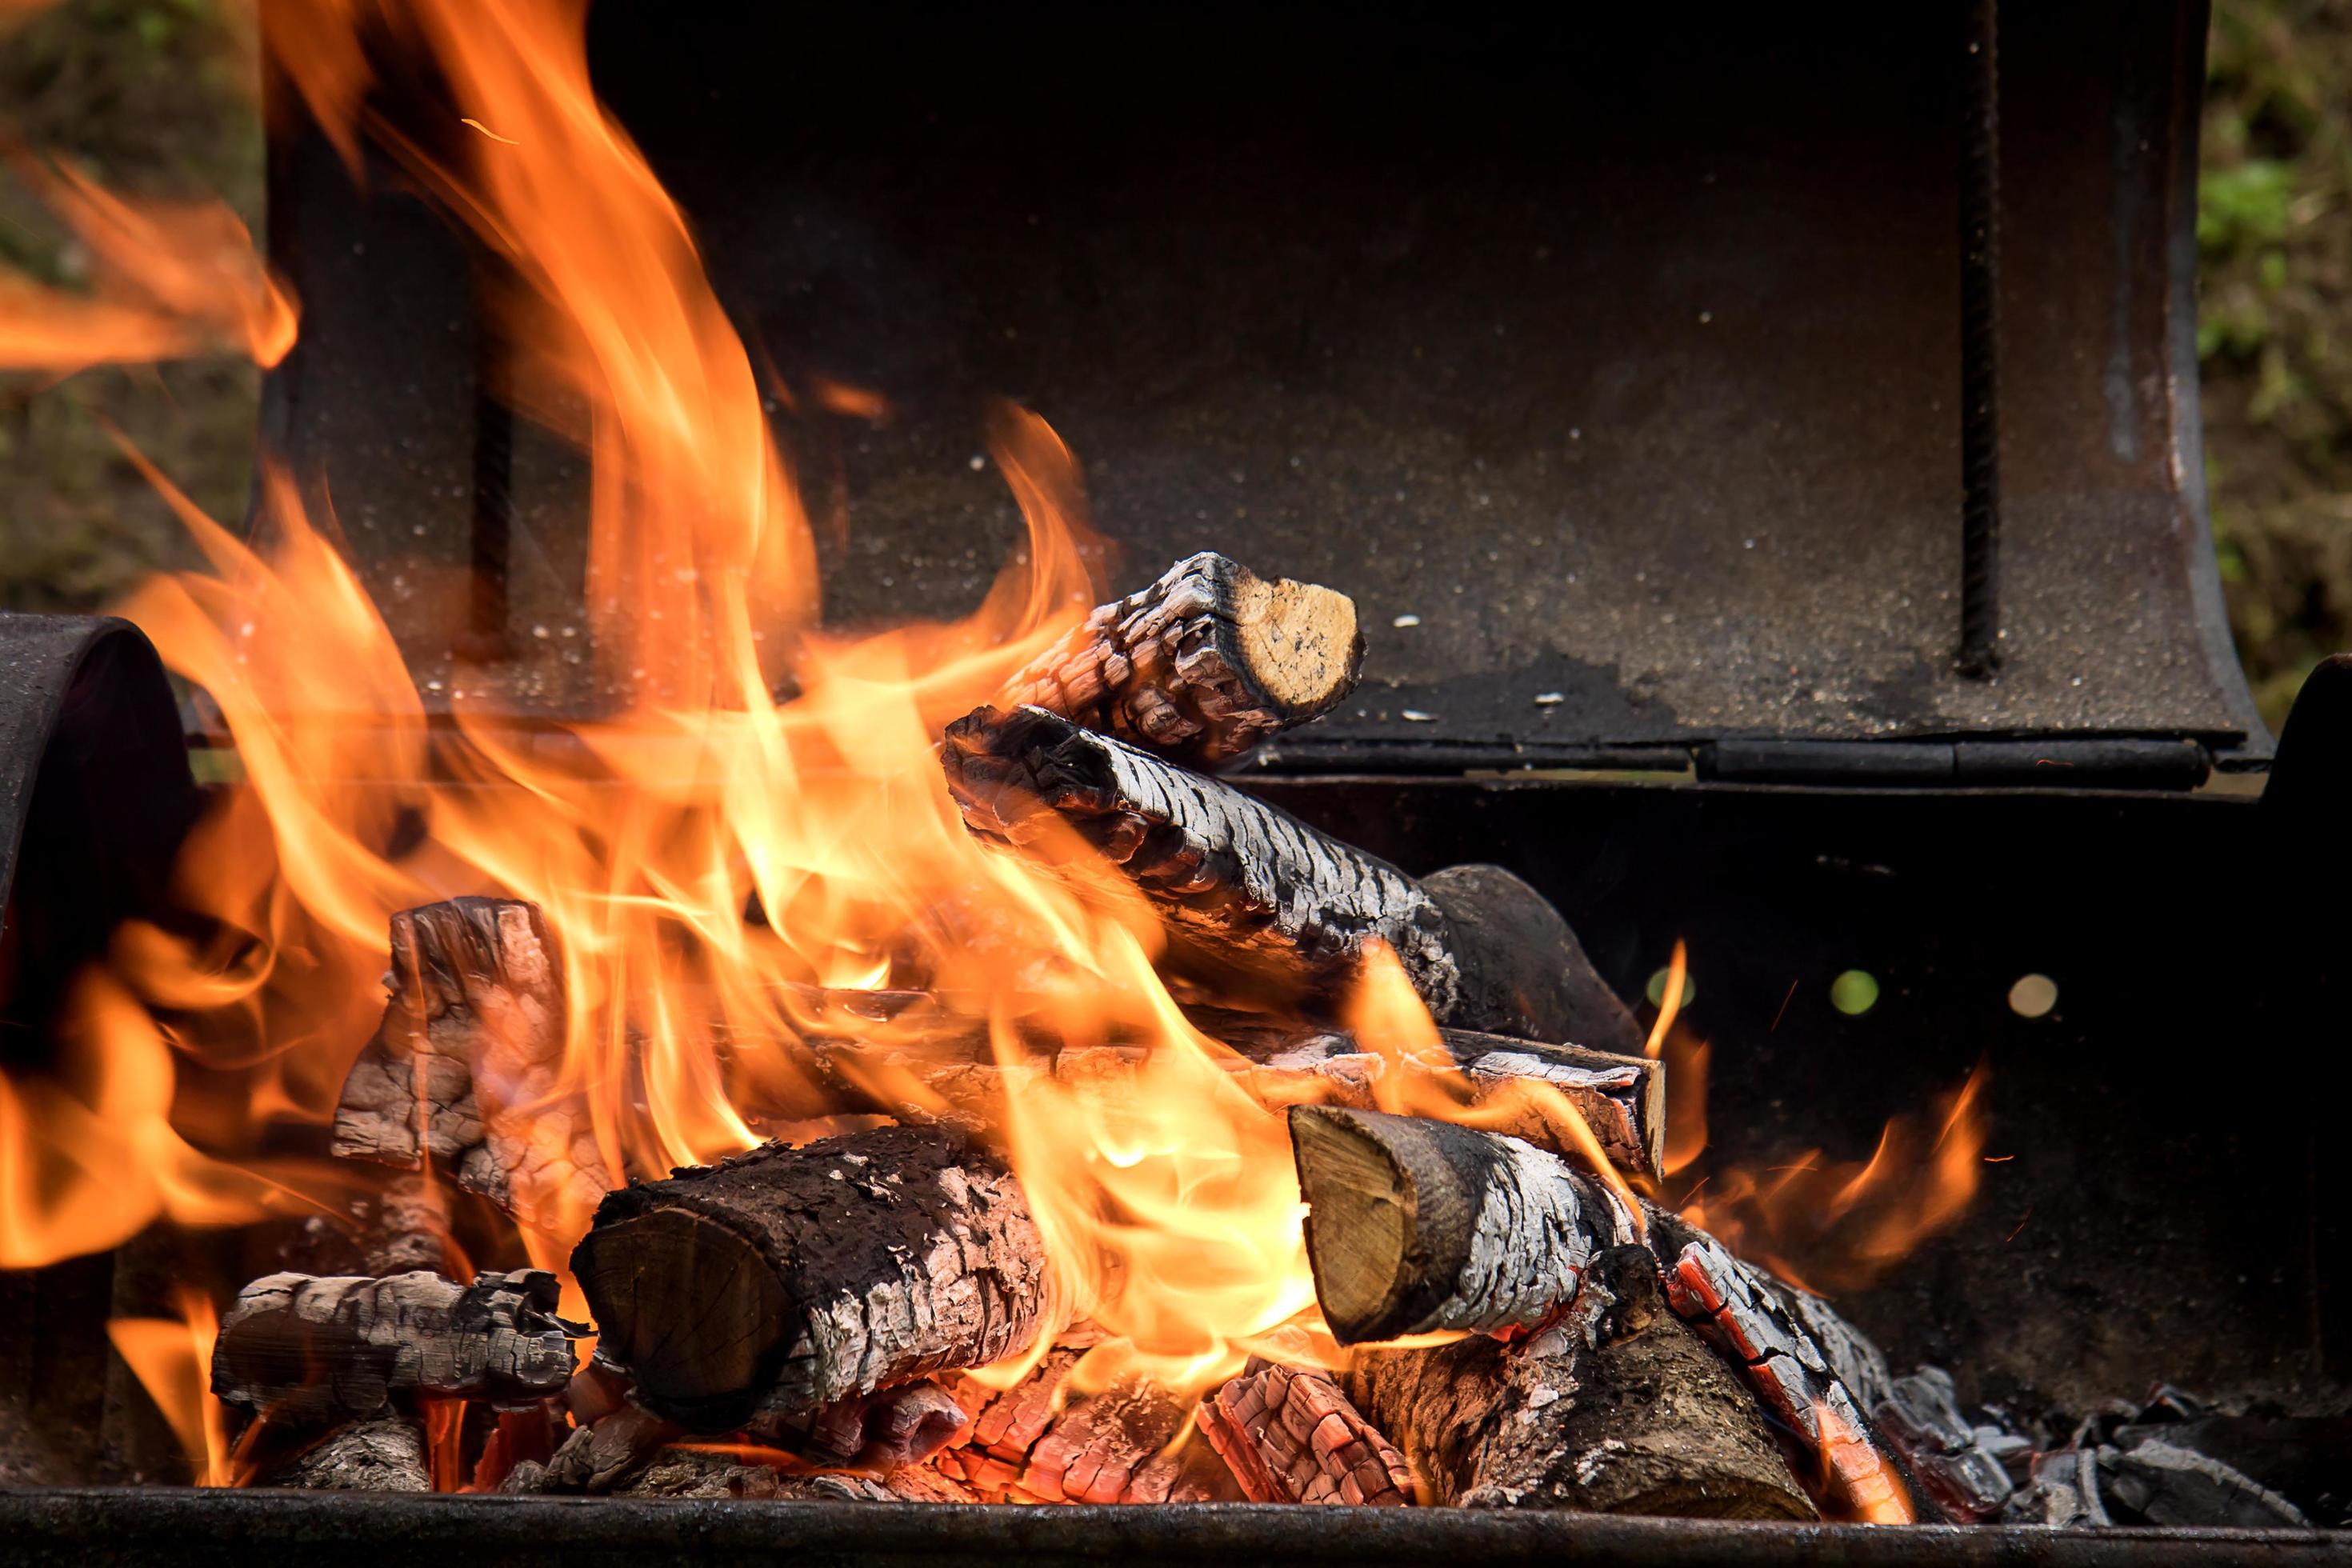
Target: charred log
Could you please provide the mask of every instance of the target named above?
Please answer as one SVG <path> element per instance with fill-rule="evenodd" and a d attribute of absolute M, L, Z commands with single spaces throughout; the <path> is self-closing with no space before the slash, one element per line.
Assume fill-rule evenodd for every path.
<path fill-rule="evenodd" d="M 1210 770 L 1240 757 L 1277 731 L 1328 712 L 1355 686 L 1364 648 L 1354 605 L 1348 597 L 1327 588 L 1286 580 L 1266 582 L 1223 555 L 1204 552 L 1179 563 L 1146 589 L 1103 606 L 1008 681 L 1000 700 L 1007 706 L 1033 705 L 1190 766 Z"/>
<path fill-rule="evenodd" d="M 1438 1022 L 1487 1028 L 1526 1039 L 1577 1040 L 1589 1031 L 1624 1044 L 1635 1039 L 1623 1008 L 1591 973 L 1559 919 L 1531 888 L 1497 868 L 1462 868 L 1433 892 L 1392 867 L 1235 789 L 1034 708 L 979 710 L 949 726 L 940 752 L 950 790 L 971 833 L 1035 856 L 1083 880 L 1107 860 L 1168 922 L 1176 966 L 1225 988 L 1326 996 L 1353 982 L 1368 943 L 1385 942 Z"/>
<path fill-rule="evenodd" d="M 1631 1237 L 1632 1218 L 1565 1162 L 1517 1139 L 1435 1121 L 1330 1107 L 1301 1106 L 1288 1113 L 1301 1191 L 1310 1208 L 1304 1228 L 1319 1304 L 1339 1342 L 1352 1344 L 1442 1330 L 1487 1331 L 1538 1325 L 1574 1301 L 1593 1256 L 1602 1248 Z"/>
<path fill-rule="evenodd" d="M 938 1470 L 985 1500 L 1052 1503 L 1202 1501 L 1208 1495 L 1185 1452 L 1170 1450 L 1184 1422 L 1184 1409 L 1167 1393 L 1139 1379 L 1126 1379 L 1096 1394 L 1069 1397 L 1064 1385 L 1082 1352 L 1067 1345 L 1050 1351 L 1022 1382 L 998 1392 L 964 1381 L 960 1386 L 973 1417 L 964 1442 L 940 1454 L 932 1462 Z"/>
<path fill-rule="evenodd" d="M 681 1170 L 664 1182 L 635 1184 L 608 1196 L 571 1260 L 601 1329 L 600 1352 L 628 1367 L 640 1403 L 697 1431 L 729 1430 L 760 1415 L 790 1417 L 929 1373 L 985 1363 L 1021 1350 L 1035 1334 L 1046 1290 L 1043 1245 L 1014 1180 L 1000 1163 L 947 1129 L 893 1127 L 823 1141 L 797 1150 L 772 1144 L 712 1167 Z"/>
<path fill-rule="evenodd" d="M 1904 1458 L 1911 1473 L 1949 1517 L 1959 1521 L 1982 1521 L 1999 1515 L 2015 1489 L 2008 1471 L 1995 1456 L 1981 1446 L 1975 1428 L 1959 1411 L 1951 1377 L 1940 1369 L 1930 1367 L 1893 1381 L 1872 1412 L 1880 1432 Z"/>
<path fill-rule="evenodd" d="M 1811 1519 L 1815 1515 L 1740 1382 L 1671 1313 L 1633 1310 L 1619 1300 L 1612 1308 L 1625 1328 L 1620 1337 L 1586 1339 L 1574 1322 L 1550 1328 L 1515 1346 L 1475 1336 L 1432 1350 L 1360 1351 L 1343 1385 L 1367 1417 L 1397 1443 L 1440 1502 L 1462 1506 L 1551 1508 L 1599 1512 L 1742 1519 Z M 1655 1289 L 1654 1258 L 1612 1273 L 1635 1289 Z"/>
<path fill-rule="evenodd" d="M 433 1489 L 423 1431 L 414 1423 L 404 1418 L 387 1417 L 344 1426 L 291 1456 L 265 1478 L 268 1485 L 290 1489 L 377 1492 L 430 1492 Z"/>
<path fill-rule="evenodd" d="M 1245 1498 L 1255 1502 L 1407 1506 L 1413 1502 L 1413 1480 L 1402 1454 L 1356 1410 L 1334 1383 L 1318 1373 L 1272 1366 L 1231 1380 L 1202 1403 L 1197 1415 L 1202 1434 L 1232 1471 Z"/>
<path fill-rule="evenodd" d="M 1620 997 L 1596 972 L 1577 937 L 1556 909 L 1533 886 L 1499 866 L 1471 864 L 1444 868 L 1422 880 L 1423 889 L 1446 916 L 1450 947 L 1461 972 L 1459 997 L 1445 1023 L 1455 1027 L 1548 1042 L 1568 1042 L 1603 1052 L 1639 1056 L 1645 1036 Z"/>
<path fill-rule="evenodd" d="M 536 906 L 516 900 L 463 898 L 398 913 L 392 918 L 389 997 L 383 1023 L 346 1079 L 334 1125 L 333 1152 L 416 1170 L 426 1162 L 524 1218 L 552 1218 L 568 1209 L 584 1214 L 613 1184 L 585 1110 L 559 1093 L 564 1036 L 564 1001 L 554 948 Z"/>
<path fill-rule="evenodd" d="M 1665 1279 L 1668 1303 L 1744 1378 L 1783 1436 L 1796 1466 L 1824 1512 L 1842 1518 L 1906 1521 L 1935 1505 L 1915 1491 L 1864 1415 L 1864 1402 L 1885 1403 L 1894 1384 L 1877 1350 L 1818 1299 L 1780 1283 L 1678 1218 L 1654 1208 L 1649 1215 L 1654 1243 L 1672 1253 Z"/>
<path fill-rule="evenodd" d="M 971 1417 L 951 1394 L 931 1379 L 921 1379 L 841 1400 L 803 1418 L 765 1420 L 752 1429 L 818 1465 L 883 1474 L 921 1463 L 965 1436 Z"/>
<path fill-rule="evenodd" d="M 1283 984 L 1328 989 L 1351 979 L 1368 942 L 1386 942 L 1433 1013 L 1449 1014 L 1459 997 L 1459 969 L 1444 942 L 1444 915 L 1417 884 L 1391 865 L 1346 846 L 1222 783 L 1192 773 L 1037 708 L 982 709 L 949 726 L 940 753 L 951 792 L 973 834 L 1059 863 L 1074 835 L 1113 865 L 1156 906 L 1196 963 L 1220 976 L 1245 971 Z"/>
<path fill-rule="evenodd" d="M 1462 1030 L 1441 1030 L 1441 1050 L 1387 1057 L 1365 1048 L 1346 1030 L 1223 1009 L 1192 1008 L 1187 1014 L 1195 1026 L 1234 1052 L 1223 1064 L 1253 1098 L 1273 1108 L 1317 1102 L 1374 1109 L 1383 1076 L 1392 1069 L 1465 1083 L 1484 1124 L 1566 1157 L 1581 1158 L 1586 1144 L 1563 1121 L 1573 1115 L 1614 1168 L 1628 1174 L 1657 1173 L 1662 1158 L 1664 1121 L 1663 1064 L 1643 1057 L 1621 1057 L 1572 1046 L 1546 1046 Z M 974 1131 L 991 1122 L 1003 1098 L 1041 1078 L 1069 1083 L 1129 1071 L 1149 1058 L 1150 1042 L 1057 1049 L 1045 1041 L 1028 1062 L 1001 1062 L 983 1023 L 943 1017 L 919 1046 L 872 1043 L 851 1026 L 805 1040 L 815 1062 L 845 1101 L 913 1120 L 942 1120 Z M 910 1105 L 903 1088 L 912 1080 L 935 1098 L 929 1105 Z"/>
<path fill-rule="evenodd" d="M 376 1279 L 274 1274 L 247 1285 L 222 1322 L 210 1370 L 212 1392 L 229 1405 L 291 1421 L 375 1417 L 415 1394 L 455 1395 L 523 1405 L 561 1393 L 573 1373 L 571 1331 L 555 1316 L 557 1280 L 544 1270 L 479 1274 L 469 1287 L 424 1271 Z"/>

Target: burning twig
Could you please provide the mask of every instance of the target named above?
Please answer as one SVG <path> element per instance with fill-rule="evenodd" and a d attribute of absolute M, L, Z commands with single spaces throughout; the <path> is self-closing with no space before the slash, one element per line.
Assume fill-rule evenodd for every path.
<path fill-rule="evenodd" d="M 1328 712 L 1355 686 L 1364 648 L 1352 600 L 1328 588 L 1285 580 L 1266 582 L 1223 556 L 1203 552 L 1180 562 L 1149 587 L 1097 609 L 1008 682 L 1000 700 L 1008 706 L 1031 704 L 1190 766 L 1210 770 L 1245 754 L 1268 736 Z"/>
<path fill-rule="evenodd" d="M 1021 1350 L 1036 1333 L 1047 1290 L 1043 1245 L 1016 1183 L 1002 1164 L 948 1129 L 894 1127 L 822 1141 L 797 1150 L 772 1144 L 712 1167 L 680 1170 L 666 1182 L 635 1184 L 608 1195 L 571 1261 L 601 1328 L 600 1352 L 628 1368 L 644 1405 L 698 1431 L 728 1431 L 761 1414 L 789 1417 L 929 1373 L 983 1364 Z"/>

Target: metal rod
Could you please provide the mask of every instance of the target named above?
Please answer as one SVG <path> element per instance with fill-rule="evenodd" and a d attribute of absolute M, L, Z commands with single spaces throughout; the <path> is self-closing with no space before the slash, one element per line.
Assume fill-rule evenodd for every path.
<path fill-rule="evenodd" d="M 1961 253 L 1961 451 L 1963 481 L 1961 618 L 1958 667 L 1963 674 L 1980 679 L 1990 676 L 1999 664 L 1999 436 L 1997 407 L 2000 248 L 1998 0 L 1970 0 L 1968 9 L 1965 110 L 1960 162 Z"/>

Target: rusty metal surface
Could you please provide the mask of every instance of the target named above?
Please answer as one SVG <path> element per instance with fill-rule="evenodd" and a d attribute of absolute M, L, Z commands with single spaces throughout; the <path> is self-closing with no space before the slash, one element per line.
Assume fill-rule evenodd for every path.
<path fill-rule="evenodd" d="M 2201 5 L 2092 0 L 2005 9 L 2002 39 L 2002 674 L 1989 684 L 1953 672 L 1960 562 L 1958 5 L 1818 13 L 1719 5 L 1667 29 L 1650 16 L 1325 22 L 794 15 L 681 33 L 664 5 L 615 0 L 593 14 L 599 82 L 694 220 L 729 308 L 788 390 L 826 377 L 880 391 L 898 411 L 882 427 L 821 416 L 793 427 L 819 507 L 846 504 L 846 532 L 824 531 L 828 616 L 838 624 L 969 610 L 1018 536 L 1003 485 L 974 464 L 985 398 L 1004 394 L 1044 412 L 1087 463 L 1097 526 L 1124 548 L 1129 578 L 1200 547 L 1345 587 L 1365 609 L 1372 678 L 1356 701 L 1281 750 L 1286 770 L 1425 752 L 1433 763 L 1627 754 L 1727 736 L 1864 739 L 1960 733 L 2187 735 L 2263 746 L 2230 651 L 2202 515 L 2189 285 Z M 583 479 L 576 458 L 525 431 L 513 458 L 512 660 L 471 671 L 452 664 L 472 507 L 465 249 L 387 193 L 356 204 L 331 160 L 298 147 L 280 158 L 272 205 L 314 334 L 278 379 L 289 440 L 332 481 L 362 562 L 431 699 L 468 682 L 554 712 L 598 703 L 577 610 Z"/>
<path fill-rule="evenodd" d="M 110 1491 L 92 1489 L 0 1492 L 0 1539 L 26 1568 L 92 1568 L 168 1557 L 178 1564 L 232 1563 L 308 1551 L 386 1566 L 485 1560 L 508 1564 L 698 1560 L 789 1561 L 811 1568 L 837 1563 L 1348 1563 L 1734 1564 L 2044 1565 L 2048 1568 L 2169 1568 L 2174 1565 L 2352 1563 L 2352 1532 L 2142 1530 L 2092 1532 L 2045 1530 L 1804 1526 L 1620 1518 L 1558 1512 L 1321 1508 L 1224 1504 L 1044 1508 L 230 1491 Z"/>

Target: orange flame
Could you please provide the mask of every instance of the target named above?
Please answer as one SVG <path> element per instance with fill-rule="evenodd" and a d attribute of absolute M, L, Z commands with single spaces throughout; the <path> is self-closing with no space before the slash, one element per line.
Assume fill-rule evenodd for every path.
<path fill-rule="evenodd" d="M 235 1486 L 226 1409 L 210 1392 L 211 1361 L 219 1321 L 211 1302 L 199 1292 L 183 1288 L 174 1294 L 179 1319 L 142 1318 L 116 1319 L 107 1325 L 111 1342 L 167 1421 L 186 1455 L 198 1487 Z"/>
<path fill-rule="evenodd" d="M 44 369 L 66 374 L 101 363 L 144 363 L 222 349 L 240 350 L 264 367 L 277 364 L 295 342 L 296 310 L 291 296 L 257 257 L 246 226 L 223 203 L 135 203 L 105 191 L 68 168 L 47 170 L 20 161 L 19 174 L 68 225 L 96 262 L 92 289 L 86 293 L 40 285 L 22 278 L 0 278 L 0 369 Z"/>
<path fill-rule="evenodd" d="M 1933 1119 L 1900 1115 L 1889 1121 L 1868 1161 L 1830 1160 L 1815 1148 L 1769 1172 L 1735 1165 L 1704 1174 L 1685 1188 L 1679 1212 L 1742 1256 L 1811 1290 L 1865 1288 L 1925 1240 L 1954 1224 L 1973 1200 L 1980 1183 L 1987 1125 L 1980 1101 L 1988 1071 L 1981 1064 L 1958 1090 L 1942 1100 Z M 1691 1149 L 1686 1129 L 1678 1139 L 1672 1107 L 1680 1091 L 1670 1077 L 1669 1149 Z M 1706 1046 L 1695 1040 L 1686 1051 L 1703 1094 Z M 1670 1154 L 1669 1170 L 1687 1172 L 1697 1156 L 1695 1149 L 1680 1164 Z"/>
<path fill-rule="evenodd" d="M 1825 1402 L 1816 1402 L 1813 1411 L 1820 1436 L 1818 1455 L 1824 1510 L 1847 1522 L 1885 1525 L 1915 1523 L 1916 1514 L 1903 1483 L 1873 1442 Z"/>

